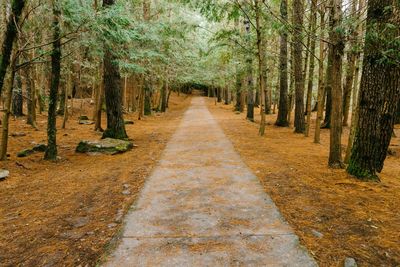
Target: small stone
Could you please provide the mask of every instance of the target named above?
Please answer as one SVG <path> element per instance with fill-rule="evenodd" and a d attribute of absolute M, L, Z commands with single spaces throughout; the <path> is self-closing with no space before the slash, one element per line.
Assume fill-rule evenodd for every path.
<path fill-rule="evenodd" d="M 26 136 L 26 133 L 22 132 L 14 132 L 10 134 L 10 136 L 15 137 L 21 137 Z"/>
<path fill-rule="evenodd" d="M 130 120 L 125 120 L 124 123 L 126 125 L 133 125 L 134 123 L 134 121 Z"/>
<path fill-rule="evenodd" d="M 4 169 L 0 169 L 0 180 L 2 180 L 6 179 L 9 175 L 9 171 Z"/>
<path fill-rule="evenodd" d="M 122 193 L 124 195 L 130 195 L 131 193 L 129 189 L 125 189 L 127 190 L 123 190 Z"/>
<path fill-rule="evenodd" d="M 70 239 L 77 240 L 83 237 L 83 234 L 78 232 L 70 231 L 69 232 L 65 232 L 60 234 L 61 237 L 66 239 Z"/>
<path fill-rule="evenodd" d="M 17 153 L 17 157 L 26 157 L 34 153 L 34 150 L 30 149 L 25 149 Z"/>
<path fill-rule="evenodd" d="M 356 267 L 358 266 L 354 258 L 348 257 L 347 257 L 344 262 L 344 267 Z"/>
<path fill-rule="evenodd" d="M 85 121 L 89 120 L 88 116 L 84 115 L 80 116 L 78 118 L 79 121 Z"/>
<path fill-rule="evenodd" d="M 95 123 L 93 121 L 87 120 L 79 120 L 79 124 L 84 125 L 92 125 Z"/>
<path fill-rule="evenodd" d="M 235 111 L 235 115 L 236 113 L 238 115 L 242 113 L 239 111 Z"/>
<path fill-rule="evenodd" d="M 322 238 L 323 236 L 323 234 L 313 229 L 312 228 L 311 232 L 314 236 L 318 238 Z"/>
<path fill-rule="evenodd" d="M 109 225 L 108 223 L 108 228 L 113 228 L 117 226 L 119 224 L 114 223 L 110 223 Z"/>
<path fill-rule="evenodd" d="M 70 223 L 71 223 L 71 225 L 75 228 L 79 228 L 84 226 L 89 222 L 89 218 L 87 217 L 79 217 L 75 218 L 71 218 L 66 220 Z"/>

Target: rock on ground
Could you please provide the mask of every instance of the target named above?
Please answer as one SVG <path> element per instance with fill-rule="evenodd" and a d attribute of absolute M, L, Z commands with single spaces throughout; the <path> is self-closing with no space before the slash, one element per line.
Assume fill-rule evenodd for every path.
<path fill-rule="evenodd" d="M 349 258 L 349 257 L 345 259 L 344 263 L 344 267 L 357 267 L 357 264 L 354 258 Z"/>
<path fill-rule="evenodd" d="M 0 169 L 0 180 L 4 180 L 5 179 L 9 176 L 9 172 L 8 170 Z"/>
<path fill-rule="evenodd" d="M 106 138 L 101 140 L 95 141 L 80 141 L 76 149 L 76 152 L 83 153 L 92 153 L 94 152 L 106 154 L 112 154 L 112 155 L 126 152 L 133 148 L 133 146 L 132 142 L 127 141 L 123 140 L 108 138 Z"/>

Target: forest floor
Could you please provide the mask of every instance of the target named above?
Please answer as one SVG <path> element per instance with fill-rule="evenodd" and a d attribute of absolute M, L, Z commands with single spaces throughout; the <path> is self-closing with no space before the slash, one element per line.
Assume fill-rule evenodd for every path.
<path fill-rule="evenodd" d="M 24 132 L 27 136 L 9 137 L 9 152 L 11 156 L 9 161 L 0 163 L 0 167 L 10 171 L 10 177 L 0 182 L 0 266 L 95 266 L 98 261 L 119 233 L 124 215 L 135 200 L 151 170 L 158 160 L 167 142 L 175 131 L 184 112 L 190 103 L 190 98 L 183 95 L 179 97 L 172 93 L 169 109 L 168 113 L 147 117 L 139 122 L 135 114 L 126 114 L 125 119 L 134 120 L 135 124 L 126 126 L 129 136 L 138 147 L 124 154 L 116 155 L 101 155 L 91 156 L 75 153 L 76 146 L 80 140 L 100 140 L 101 134 L 93 131 L 94 125 L 78 125 L 78 117 L 80 113 L 77 109 L 68 122 L 65 130 L 59 129 L 57 134 L 60 159 L 56 164 L 42 160 L 44 153 L 37 153 L 25 158 L 17 158 L 16 153 L 22 149 L 31 148 L 34 143 L 46 143 L 46 115 L 39 115 L 37 119 L 39 131 L 33 130 L 26 122 L 24 117 L 10 121 L 10 133 Z M 82 114 L 91 117 L 93 107 L 87 101 Z M 63 119 L 58 118 L 58 124 Z"/>
<path fill-rule="evenodd" d="M 303 243 L 321 266 L 343 266 L 343 262 L 346 257 L 353 257 L 360 266 L 400 266 L 400 212 L 400 125 L 396 126 L 396 138 L 392 139 L 391 149 L 395 155 L 387 157 L 385 167 L 380 175 L 381 183 L 359 181 L 346 174 L 345 170 L 334 170 L 327 167 L 329 148 L 329 130 L 321 130 L 321 144 L 313 144 L 314 120 L 309 137 L 293 133 L 293 128 L 281 128 L 273 126 L 277 115 L 268 115 L 266 133 L 264 137 L 258 136 L 258 124 L 245 120 L 245 113 L 235 114 L 231 105 L 215 104 L 214 99 L 208 99 L 209 109 L 245 162 L 257 176 L 285 218 L 293 228 Z M 346 126 L 342 140 L 344 150 L 347 142 L 348 129 Z M 261 118 L 257 115 L 256 122 Z"/>
<path fill-rule="evenodd" d="M 75 153 L 75 147 L 81 139 L 99 139 L 101 135 L 93 131 L 93 125 L 79 125 L 77 119 L 80 113 L 76 110 L 67 125 L 67 129 L 58 131 L 59 154 L 61 158 L 56 164 L 41 160 L 44 154 L 38 153 L 25 158 L 16 158 L 16 152 L 33 146 L 32 142 L 46 143 L 46 115 L 38 116 L 39 131 L 35 131 L 25 123 L 25 118 L 11 119 L 11 132 L 25 132 L 26 136 L 10 138 L 9 152 L 11 156 L 9 161 L 0 163 L 0 168 L 10 169 L 10 177 L 0 183 L 0 266 L 11 266 L 94 266 L 120 233 L 123 217 L 138 195 L 170 138 L 177 128 L 184 112 L 190 103 L 190 98 L 172 96 L 169 112 L 165 114 L 148 117 L 138 122 L 135 114 L 127 114 L 126 119 L 135 120 L 135 125 L 127 125 L 128 133 L 138 147 L 124 154 L 111 156 L 90 156 Z M 400 126 L 396 125 L 396 135 L 390 147 L 395 154 L 387 158 L 381 177 L 382 183 L 361 182 L 351 177 L 343 170 L 332 170 L 327 167 L 329 144 L 329 130 L 322 130 L 321 144 L 313 144 L 313 127 L 309 138 L 293 133 L 293 128 L 280 128 L 273 126 L 276 115 L 267 115 L 268 123 L 265 137 L 258 137 L 258 124 L 245 121 L 245 114 L 235 114 L 230 106 L 214 103 L 214 99 L 208 99 L 208 108 L 247 165 L 259 179 L 285 218 L 294 229 L 301 241 L 321 266 L 342 266 L 345 257 L 354 257 L 360 266 L 400 266 L 400 247 L 398 243 L 400 228 L 400 145 Z M 347 141 L 348 128 L 345 128 L 342 140 L 344 149 Z M 83 115 L 91 116 L 91 112 L 84 110 Z M 208 134 L 204 131 L 198 134 Z"/>

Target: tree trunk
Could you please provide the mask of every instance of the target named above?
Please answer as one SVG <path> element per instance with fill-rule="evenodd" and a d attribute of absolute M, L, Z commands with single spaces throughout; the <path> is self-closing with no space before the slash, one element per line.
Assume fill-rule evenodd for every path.
<path fill-rule="evenodd" d="M 294 65 L 295 87 L 295 119 L 294 123 L 295 129 L 295 133 L 303 133 L 305 129 L 304 106 L 304 82 L 302 72 L 302 41 L 304 6 L 302 0 L 293 0 L 293 9 L 294 35 Z"/>
<path fill-rule="evenodd" d="M 15 59 L 16 61 L 15 54 L 11 60 L 11 68 L 10 79 L 8 87 L 6 91 L 5 109 L 3 114 L 2 127 L 2 136 L 1 141 L 0 156 L 0 160 L 5 161 L 3 160 L 7 160 L 8 139 L 9 131 L 9 118 L 11 114 L 11 113 L 12 92 L 15 75 Z"/>
<path fill-rule="evenodd" d="M 162 112 L 166 112 L 167 106 L 167 100 L 169 89 L 169 87 L 168 78 L 166 78 L 163 87 L 162 85 L 161 96 L 161 106 L 160 111 Z"/>
<path fill-rule="evenodd" d="M 57 160 L 56 128 L 56 114 L 58 94 L 59 85 L 60 81 L 61 65 L 61 41 L 60 18 L 61 14 L 60 3 L 58 0 L 53 0 L 53 21 L 52 25 L 53 31 L 53 49 L 51 55 L 51 81 L 49 101 L 48 115 L 47 136 L 48 141 L 47 148 L 45 152 L 44 159 L 49 160 Z"/>
<path fill-rule="evenodd" d="M 243 112 L 242 111 L 244 110 L 241 109 L 242 105 L 241 100 L 242 100 L 241 96 L 242 90 L 241 91 L 242 83 L 242 76 L 240 71 L 238 67 L 236 65 L 236 75 L 235 90 L 236 94 L 235 111 Z"/>
<path fill-rule="evenodd" d="M 222 102 L 222 88 L 221 87 L 217 87 L 217 101 L 218 103 Z"/>
<path fill-rule="evenodd" d="M 253 65 L 252 53 L 248 51 L 246 60 L 247 72 L 247 113 L 246 118 L 251 121 L 254 121 L 254 98 L 253 77 L 253 69 L 252 65 Z M 247 18 L 245 21 L 246 37 L 247 44 L 250 46 L 251 45 L 250 40 L 250 22 Z"/>
<path fill-rule="evenodd" d="M 277 126 L 285 127 L 289 126 L 288 117 L 288 110 L 289 106 L 288 101 L 288 48 L 287 39 L 288 37 L 286 29 L 282 29 L 280 37 L 280 69 L 279 76 L 280 80 L 279 85 L 280 90 L 279 105 L 277 120 L 275 124 Z M 282 0 L 281 2 L 280 9 L 281 17 L 283 21 L 288 21 L 288 9 L 287 0 Z"/>
<path fill-rule="evenodd" d="M 36 99 L 35 72 L 35 67 L 33 66 L 29 66 L 25 68 L 24 69 L 27 92 L 27 110 L 28 108 L 27 124 L 31 125 L 33 128 L 37 128 L 36 119 Z M 34 57 L 32 56 L 28 58 L 32 59 Z"/>
<path fill-rule="evenodd" d="M 347 63 L 348 61 L 346 72 L 345 84 L 343 90 L 343 126 L 347 126 L 349 117 L 350 105 L 351 96 L 353 85 L 354 78 L 355 64 L 357 55 L 356 48 L 357 50 L 356 43 L 356 39 L 358 38 L 357 31 L 354 26 L 350 25 L 350 44 L 349 50 L 347 56 Z M 351 16 L 350 20 L 355 17 L 357 10 L 356 0 L 352 2 L 351 12 Z"/>
<path fill-rule="evenodd" d="M 347 171 L 351 174 L 361 179 L 366 179 L 379 180 L 377 173 L 382 171 L 393 131 L 396 110 L 400 97 L 400 67 L 398 50 L 400 50 L 399 43 L 397 39 L 400 34 L 400 18 L 399 13 L 400 3 L 392 0 L 369 0 L 368 5 L 366 38 L 364 50 L 363 68 L 361 82 L 359 100 L 359 118 L 356 133 L 349 164 Z"/>
<path fill-rule="evenodd" d="M 105 49 L 104 58 L 104 87 L 106 104 L 107 116 L 107 127 L 103 134 L 102 138 L 107 138 L 124 139 L 128 138 L 127 133 L 126 135 L 125 125 L 123 117 L 121 90 L 120 79 L 121 79 L 116 55 L 113 53 L 112 48 L 106 45 Z M 106 7 L 110 6 L 114 4 L 115 0 L 103 0 L 103 6 Z"/>
<path fill-rule="evenodd" d="M 99 71 L 100 69 L 99 79 L 100 81 L 98 85 L 98 94 L 96 102 L 96 114 L 95 118 L 96 118 L 95 122 L 95 126 L 94 130 L 97 131 L 103 131 L 103 129 L 101 125 L 102 119 L 102 109 L 104 101 L 104 78 L 103 78 L 101 73 L 104 73 L 104 65 L 103 62 L 100 66 Z"/>
<path fill-rule="evenodd" d="M 321 122 L 323 118 L 324 103 L 323 99 L 325 95 L 324 78 L 324 62 L 325 54 L 324 50 L 325 48 L 325 44 L 323 40 L 324 36 L 325 24 L 325 14 L 324 7 L 321 7 L 320 14 L 320 34 L 321 36 L 319 48 L 319 64 L 318 85 L 318 89 L 317 104 L 318 102 L 317 111 L 317 116 L 315 126 L 314 143 L 320 143 L 320 132 Z"/>
<path fill-rule="evenodd" d="M 350 131 L 349 135 L 348 140 L 344 162 L 346 164 L 348 164 L 350 159 L 351 153 L 352 148 L 355 136 L 356 129 L 358 122 L 358 118 L 359 110 L 358 112 L 359 92 L 358 86 L 360 65 L 359 54 L 357 57 L 354 78 L 354 87 L 352 91 L 352 111 Z"/>
<path fill-rule="evenodd" d="M 308 80 L 307 91 L 306 112 L 307 120 L 305 132 L 305 136 L 308 138 L 311 125 L 312 105 L 312 99 L 313 83 L 315 63 L 315 59 L 314 57 L 316 45 L 316 40 L 315 35 L 316 31 L 317 9 L 317 0 L 312 0 L 311 5 L 311 16 L 310 27 L 311 31 L 310 33 L 312 37 L 310 41 L 310 60 Z"/>
<path fill-rule="evenodd" d="M 151 89 L 149 84 L 149 80 L 148 82 L 146 78 L 145 82 L 144 91 L 144 101 L 143 114 L 146 116 L 151 115 Z"/>
<path fill-rule="evenodd" d="M 265 56 L 263 48 L 265 44 L 263 43 L 262 28 L 260 20 L 261 20 L 260 0 L 255 0 L 255 4 L 256 24 L 257 46 L 258 55 L 259 81 L 259 90 L 261 99 L 260 104 L 260 111 L 261 119 L 259 131 L 259 135 L 262 136 L 265 134 L 266 116 L 265 117 L 266 112 L 265 103 L 267 102 L 265 97 L 266 93 L 265 83 L 264 76 L 264 64 Z"/>
<path fill-rule="evenodd" d="M 229 105 L 230 101 L 229 96 L 229 91 L 228 86 L 225 86 L 224 93 L 225 91 L 224 96 L 224 103 L 225 105 Z"/>
<path fill-rule="evenodd" d="M 12 11 L 7 21 L 7 23 L 3 41 L 2 46 L 0 61 L 0 94 L 1 96 L 3 85 L 4 79 L 9 65 L 13 47 L 13 44 L 16 39 L 18 34 L 18 29 L 17 29 L 21 17 L 22 11 L 25 5 L 25 0 L 12 0 Z"/>
<path fill-rule="evenodd" d="M 329 49 L 333 59 L 332 66 L 332 82 L 331 86 L 332 98 L 332 115 L 331 119 L 330 142 L 329 166 L 333 168 L 339 168 L 343 167 L 341 151 L 342 118 L 342 93 L 342 59 L 345 45 L 344 40 L 344 36 L 336 29 L 341 26 L 342 16 L 342 0 L 332 0 L 333 21 L 331 23 Z"/>
<path fill-rule="evenodd" d="M 12 112 L 13 116 L 18 117 L 23 116 L 23 104 L 22 85 L 22 80 L 20 75 L 18 72 L 15 74 L 15 78 L 13 86 L 12 97 Z"/>
<path fill-rule="evenodd" d="M 62 129 L 65 129 L 66 127 L 66 123 L 68 119 L 68 103 L 69 87 L 70 89 L 72 82 L 71 75 L 69 72 L 68 75 L 67 82 L 65 86 L 64 97 L 64 102 L 63 100 L 64 106 L 64 112 L 63 116 Z"/>
<path fill-rule="evenodd" d="M 67 87 L 65 84 L 65 83 L 62 84 L 65 86 L 60 86 L 65 88 L 61 88 L 61 94 L 59 94 L 59 104 L 57 112 L 57 115 L 64 115 L 65 102 L 65 98 Z"/>

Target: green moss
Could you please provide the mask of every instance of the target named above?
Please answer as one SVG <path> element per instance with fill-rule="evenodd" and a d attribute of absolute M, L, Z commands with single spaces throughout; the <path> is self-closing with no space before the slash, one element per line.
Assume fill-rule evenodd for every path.
<path fill-rule="evenodd" d="M 347 168 L 347 172 L 352 175 L 356 177 L 361 180 L 368 181 L 380 181 L 380 180 L 377 174 L 368 170 L 363 168 L 353 161 L 351 159 L 350 162 Z"/>
<path fill-rule="evenodd" d="M 25 149 L 17 153 L 17 157 L 26 157 L 34 153 L 34 150 L 30 149 Z"/>
<path fill-rule="evenodd" d="M 44 144 L 39 144 L 35 145 L 32 149 L 33 151 L 40 152 L 45 152 L 47 148 L 48 147 Z"/>
<path fill-rule="evenodd" d="M 76 148 L 76 152 L 82 153 L 93 152 L 97 152 L 107 154 L 116 154 L 125 152 L 133 148 L 133 144 L 131 142 L 118 139 L 107 138 L 99 141 L 81 141 Z"/>

